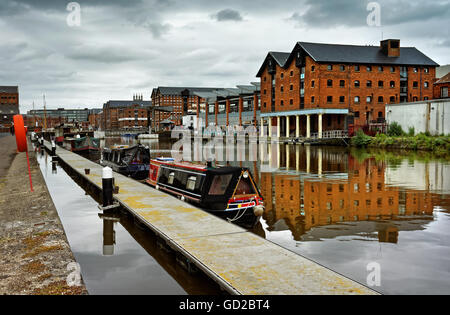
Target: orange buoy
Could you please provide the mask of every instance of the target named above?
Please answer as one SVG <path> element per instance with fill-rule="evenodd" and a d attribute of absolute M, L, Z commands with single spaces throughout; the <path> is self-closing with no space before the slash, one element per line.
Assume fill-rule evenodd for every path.
<path fill-rule="evenodd" d="M 21 115 L 16 115 L 13 117 L 17 148 L 18 152 L 26 152 L 27 150 L 27 145 L 26 132 L 25 130 L 23 116 Z"/>

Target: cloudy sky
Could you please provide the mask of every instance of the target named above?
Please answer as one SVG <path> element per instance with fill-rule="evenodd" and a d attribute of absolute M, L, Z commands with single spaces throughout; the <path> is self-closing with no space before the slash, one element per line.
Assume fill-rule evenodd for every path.
<path fill-rule="evenodd" d="M 268 51 L 291 51 L 297 41 L 368 45 L 378 45 L 381 38 L 401 38 L 401 46 L 415 46 L 439 64 L 450 64 L 450 0 L 423 1 L 419 0 L 378 0 L 381 10 L 381 26 L 368 26 L 367 21 L 369 0 L 245 0 L 79 0 L 81 21 L 80 26 L 71 26 L 67 22 L 68 16 L 74 17 L 66 8 L 70 1 L 62 0 L 0 0 L 0 85 L 20 85 L 21 112 L 31 109 L 34 100 L 37 108 L 42 106 L 42 96 L 45 92 L 48 108 L 64 107 L 69 108 L 100 107 L 109 99 L 131 99 L 134 93 L 144 94 L 144 99 L 150 99 L 152 88 L 158 86 L 204 86 L 231 87 L 257 80 L 255 76 Z"/>

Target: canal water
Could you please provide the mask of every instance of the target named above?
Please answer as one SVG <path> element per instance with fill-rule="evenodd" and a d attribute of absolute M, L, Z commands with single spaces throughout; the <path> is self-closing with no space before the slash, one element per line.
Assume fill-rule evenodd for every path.
<path fill-rule="evenodd" d="M 400 152 L 357 150 L 338 147 L 323 147 L 277 144 L 269 149 L 270 154 L 268 160 L 251 162 L 248 154 L 243 162 L 230 163 L 249 168 L 254 176 L 265 199 L 266 213 L 253 233 L 366 285 L 368 279 L 378 279 L 380 284 L 373 289 L 385 294 L 450 294 L 450 161 L 435 159 L 427 154 L 408 154 Z M 69 241 L 84 271 L 83 275 L 91 293 L 144 293 L 148 294 L 215 293 L 217 288 L 206 280 L 183 273 L 176 263 L 167 268 L 167 260 L 157 258 L 161 250 L 146 250 L 122 222 L 115 224 L 116 243 L 113 255 L 105 256 L 103 244 L 110 234 L 103 232 L 104 223 L 98 216 L 97 204 L 69 179 L 68 175 L 58 167 L 57 174 L 52 173 L 50 164 L 44 163 L 41 157 L 41 165 L 54 200 L 69 236 Z M 152 141 L 143 142 L 151 148 L 153 156 L 171 156 L 171 143 Z M 136 140 L 128 138 L 106 139 L 103 145 L 134 144 Z M 141 239 L 148 239 L 148 235 L 141 235 Z"/>

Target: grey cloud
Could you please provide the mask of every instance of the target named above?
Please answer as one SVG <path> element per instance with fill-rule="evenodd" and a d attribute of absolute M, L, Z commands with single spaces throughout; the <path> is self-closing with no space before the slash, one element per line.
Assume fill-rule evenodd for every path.
<path fill-rule="evenodd" d="M 324 0 L 305 0 L 306 10 L 300 13 L 296 12 L 291 15 L 289 20 L 294 21 L 298 26 L 327 27 L 332 27 L 341 25 L 346 26 L 366 26 L 366 21 L 370 11 L 367 10 L 367 4 L 372 1 L 350 0 L 330 1 Z M 396 25 L 418 21 L 427 21 L 431 19 L 448 16 L 450 13 L 450 1 L 446 0 L 442 1 L 401 0 L 397 1 L 380 0 L 375 2 L 380 3 L 381 11 L 381 24 L 386 26 L 391 25 Z"/>
<path fill-rule="evenodd" d="M 212 16 L 213 19 L 215 19 L 220 22 L 223 21 L 243 21 L 243 19 L 241 15 L 238 11 L 231 9 L 224 9 L 213 15 Z"/>

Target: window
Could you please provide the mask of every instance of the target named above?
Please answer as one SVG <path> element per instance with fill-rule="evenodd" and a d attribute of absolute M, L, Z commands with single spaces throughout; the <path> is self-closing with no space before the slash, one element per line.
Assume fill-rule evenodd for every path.
<path fill-rule="evenodd" d="M 282 72 L 280 76 L 282 80 L 284 77 L 284 73 L 283 74 Z"/>
<path fill-rule="evenodd" d="M 345 87 L 345 80 L 340 80 L 340 87 Z"/>
<path fill-rule="evenodd" d="M 332 96 L 327 96 L 327 103 L 332 103 Z"/>
<path fill-rule="evenodd" d="M 332 71 L 333 69 L 333 65 L 328 65 L 327 68 L 328 71 Z"/>
<path fill-rule="evenodd" d="M 390 81 L 390 88 L 395 88 L 395 81 Z"/>
<path fill-rule="evenodd" d="M 190 177 L 189 177 L 187 182 L 186 189 L 193 191 L 195 190 L 195 189 L 197 178 L 196 176 L 192 176 Z"/>
<path fill-rule="evenodd" d="M 379 66 L 378 69 L 379 72 L 383 72 L 384 70 L 383 66 Z"/>
<path fill-rule="evenodd" d="M 313 79 L 311 82 L 311 87 L 314 88 L 315 86 L 315 82 Z"/>
<path fill-rule="evenodd" d="M 379 88 L 383 88 L 384 84 L 384 81 L 380 81 L 382 80 L 378 81 L 378 86 Z"/>
<path fill-rule="evenodd" d="M 291 78 L 294 74 L 294 71 L 291 71 L 290 74 Z"/>
<path fill-rule="evenodd" d="M 372 87 L 372 81 L 370 80 L 368 80 L 366 85 L 367 85 L 368 88 Z"/>
<path fill-rule="evenodd" d="M 228 187 L 233 175 L 229 174 L 230 175 L 216 175 L 214 178 L 212 183 L 208 194 L 213 196 L 224 195 Z"/>
<path fill-rule="evenodd" d="M 429 100 L 429 98 L 428 97 L 424 97 L 424 100 Z"/>
<path fill-rule="evenodd" d="M 390 72 L 393 73 L 395 73 L 395 67 L 391 66 L 390 68 Z"/>
<path fill-rule="evenodd" d="M 418 81 L 414 81 L 413 84 L 413 88 L 418 88 Z"/>
<path fill-rule="evenodd" d="M 311 98 L 311 103 L 314 104 L 315 102 L 315 98 L 313 95 Z"/>
<path fill-rule="evenodd" d="M 359 96 L 355 96 L 354 98 L 354 102 L 356 103 L 360 103 L 360 97 Z"/>
<path fill-rule="evenodd" d="M 378 99 L 378 103 L 383 103 L 384 101 L 384 100 L 383 96 L 379 96 Z"/>
<path fill-rule="evenodd" d="M 293 85 L 291 83 L 290 88 L 290 90 L 293 91 Z"/>
<path fill-rule="evenodd" d="M 359 88 L 360 86 L 360 81 L 357 80 L 354 82 L 355 88 Z"/>
<path fill-rule="evenodd" d="M 345 71 L 346 68 L 345 65 L 341 65 L 340 68 L 341 71 Z"/>
<path fill-rule="evenodd" d="M 366 99 L 367 104 L 368 103 L 372 103 L 373 97 L 371 96 L 367 96 Z"/>
<path fill-rule="evenodd" d="M 327 87 L 332 87 L 333 85 L 333 80 L 327 80 Z"/>
<path fill-rule="evenodd" d="M 360 116 L 360 114 L 358 110 L 357 113 L 356 111 L 354 116 L 356 117 L 354 118 L 359 118 Z"/>
<path fill-rule="evenodd" d="M 413 72 L 416 73 L 418 72 L 418 67 L 413 67 Z"/>
<path fill-rule="evenodd" d="M 381 112 L 378 112 L 378 118 L 383 118 L 383 112 L 379 111 Z"/>
<path fill-rule="evenodd" d="M 442 87 L 441 90 L 441 97 L 443 98 L 447 98 L 448 96 L 448 87 Z"/>
<path fill-rule="evenodd" d="M 427 88 L 429 87 L 429 82 L 425 81 L 427 82 L 424 82 L 424 87 Z"/>
<path fill-rule="evenodd" d="M 372 66 L 367 66 L 366 68 L 367 72 L 372 72 Z"/>
<path fill-rule="evenodd" d="M 264 93 L 265 96 L 267 94 L 267 90 L 265 88 Z"/>
<path fill-rule="evenodd" d="M 339 102 L 342 103 L 346 102 L 345 101 L 345 96 L 340 96 L 339 98 Z"/>
<path fill-rule="evenodd" d="M 255 192 L 255 191 L 252 184 L 249 179 L 250 178 L 241 178 L 236 189 L 236 190 L 235 194 L 239 196 L 239 195 L 243 195 L 254 194 Z"/>
<path fill-rule="evenodd" d="M 284 86 L 281 86 L 281 92 L 284 92 Z"/>
<path fill-rule="evenodd" d="M 424 68 L 424 73 L 429 73 L 429 68 L 427 67 Z"/>
<path fill-rule="evenodd" d="M 293 105 L 293 99 L 290 99 L 290 105 Z"/>
<path fill-rule="evenodd" d="M 284 101 L 282 99 L 280 102 L 281 107 L 282 106 L 284 106 Z"/>
<path fill-rule="evenodd" d="M 360 72 L 360 67 L 361 66 L 357 65 L 354 67 L 355 71 L 356 72 Z"/>

